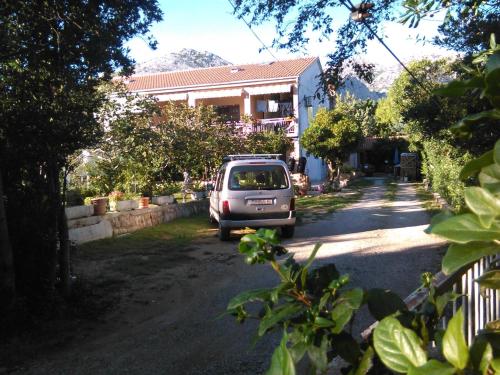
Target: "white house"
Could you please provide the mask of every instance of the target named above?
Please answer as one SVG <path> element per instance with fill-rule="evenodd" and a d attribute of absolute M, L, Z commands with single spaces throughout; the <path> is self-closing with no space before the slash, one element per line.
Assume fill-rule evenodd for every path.
<path fill-rule="evenodd" d="M 125 82 L 131 92 L 155 96 L 160 102 L 173 101 L 186 102 L 192 107 L 200 104 L 213 105 L 221 116 L 238 127 L 244 132 L 270 130 L 283 127 L 294 142 L 294 151 L 288 156 L 297 159 L 302 156 L 307 156 L 306 172 L 312 181 L 322 181 L 327 175 L 326 164 L 321 160 L 307 155 L 305 150 L 300 146 L 300 137 L 319 108 L 329 106 L 329 100 L 322 88 L 320 75 L 323 70 L 317 57 L 311 57 L 267 63 L 226 66 L 131 76 Z"/>

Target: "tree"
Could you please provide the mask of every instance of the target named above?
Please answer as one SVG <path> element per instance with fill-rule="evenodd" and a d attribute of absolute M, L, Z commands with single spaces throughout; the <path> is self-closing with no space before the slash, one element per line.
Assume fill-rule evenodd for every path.
<path fill-rule="evenodd" d="M 358 99 L 348 93 L 345 95 L 337 95 L 335 101 L 335 105 L 339 112 L 342 112 L 351 122 L 356 123 L 356 126 L 360 128 L 364 136 L 378 136 L 380 132 L 374 117 L 377 106 L 377 103 L 371 99 L 363 100 Z"/>
<path fill-rule="evenodd" d="M 86 2 L 53 0 L 41 2 L 7 0 L 2 3 L 0 14 L 2 51 L 0 57 L 0 169 L 3 174 L 4 192 L 7 198 L 6 214 L 16 273 L 16 292 L 28 296 L 36 296 L 54 290 L 59 275 L 64 295 L 69 292 L 69 245 L 64 227 L 65 219 L 62 173 L 69 156 L 77 150 L 94 145 L 102 134 L 102 129 L 95 116 L 106 97 L 97 89 L 101 83 L 109 80 L 116 69 L 121 68 L 124 74 L 131 72 L 133 62 L 128 56 L 124 42 L 136 35 L 145 34 L 152 23 L 161 19 L 161 12 L 155 0 L 135 0 L 124 2 L 105 0 Z"/>
<path fill-rule="evenodd" d="M 337 108 L 330 110 L 321 108 L 318 112 L 308 128 L 304 132 L 301 139 L 302 144 L 305 149 L 313 155 L 326 160 L 329 168 L 330 174 L 333 178 L 334 167 L 338 166 L 337 177 L 340 178 L 340 168 L 342 164 L 347 158 L 350 152 L 354 150 L 362 136 L 362 132 L 358 124 L 351 121 L 342 111 Z"/>
<path fill-rule="evenodd" d="M 250 133 L 245 139 L 244 152 L 259 154 L 264 154 L 268 153 L 273 154 L 285 154 L 293 149 L 293 143 L 290 137 L 288 137 L 285 131 L 281 130 L 279 131 L 270 131 Z"/>
<path fill-rule="evenodd" d="M 498 33 L 498 0 L 477 0 L 469 2 L 437 0 L 420 1 L 408 0 L 396 2 L 382 0 L 372 1 L 373 7 L 362 12 L 370 16 L 363 17 L 361 22 L 353 22 L 346 11 L 356 11 L 351 1 L 335 0 L 330 1 L 318 0 L 287 1 L 279 0 L 235 0 L 234 12 L 237 17 L 246 19 L 252 26 L 268 21 L 274 21 L 277 31 L 273 46 L 294 51 L 301 49 L 310 39 L 312 31 L 318 33 L 320 40 L 328 38 L 335 32 L 335 47 L 329 57 L 324 82 L 335 89 L 342 85 L 346 73 L 353 69 L 359 78 L 369 82 L 373 77 L 373 65 L 356 61 L 352 59 L 366 51 L 367 41 L 374 39 L 374 34 L 379 31 L 381 22 L 387 20 L 397 20 L 407 24 L 411 27 L 417 27 L 422 17 L 431 16 L 441 10 L 446 9 L 448 13 L 442 22 L 440 30 L 445 34 L 444 39 L 439 39 L 435 42 L 449 48 L 463 48 L 464 42 L 470 49 L 477 39 L 470 33 L 463 37 L 464 32 L 473 31 L 482 25 L 475 15 L 481 14 L 480 20 L 486 20 L 494 32 Z M 333 15 L 345 14 L 345 22 L 335 23 Z M 460 20 L 466 14 L 469 20 L 463 24 Z M 480 37 L 482 43 L 486 43 L 487 38 Z"/>

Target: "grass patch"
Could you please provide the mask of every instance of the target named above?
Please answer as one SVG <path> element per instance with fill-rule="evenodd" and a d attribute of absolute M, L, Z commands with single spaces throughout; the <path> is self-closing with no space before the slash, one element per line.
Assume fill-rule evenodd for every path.
<path fill-rule="evenodd" d="M 422 184 L 419 184 L 416 189 L 416 194 L 422 205 L 431 215 L 432 216 L 440 212 L 441 208 L 440 204 L 435 201 L 433 194 L 425 189 Z"/>
<path fill-rule="evenodd" d="M 153 252 L 159 248 L 169 248 L 184 247 L 194 240 L 200 238 L 209 237 L 215 234 L 216 229 L 210 224 L 206 215 L 199 215 L 190 217 L 181 218 L 152 227 L 145 228 L 123 236 L 100 240 L 80 245 L 79 249 L 81 253 L 90 255 L 99 254 L 119 253 L 136 252 Z"/>
<path fill-rule="evenodd" d="M 328 215 L 337 210 L 345 207 L 360 200 L 363 194 L 362 189 L 369 186 L 373 185 L 373 181 L 362 179 L 358 179 L 349 184 L 349 188 L 345 188 L 340 192 L 330 193 L 311 196 L 299 197 L 296 200 L 297 217 L 298 223 L 313 222 L 318 220 L 322 217 Z"/>
<path fill-rule="evenodd" d="M 387 179 L 385 183 L 387 189 L 384 195 L 385 199 L 391 202 L 395 200 L 396 199 L 396 195 L 398 188 L 398 184 L 390 179 Z"/>

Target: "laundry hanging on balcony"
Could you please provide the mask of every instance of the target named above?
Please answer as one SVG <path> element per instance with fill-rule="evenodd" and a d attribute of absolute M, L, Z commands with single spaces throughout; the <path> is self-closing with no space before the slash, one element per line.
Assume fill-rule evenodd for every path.
<path fill-rule="evenodd" d="M 277 101 L 273 100 L 269 100 L 267 104 L 268 108 L 268 112 L 278 112 L 279 104 Z"/>
<path fill-rule="evenodd" d="M 257 100 L 256 105 L 256 111 L 259 112 L 267 112 L 267 101 L 265 100 Z"/>

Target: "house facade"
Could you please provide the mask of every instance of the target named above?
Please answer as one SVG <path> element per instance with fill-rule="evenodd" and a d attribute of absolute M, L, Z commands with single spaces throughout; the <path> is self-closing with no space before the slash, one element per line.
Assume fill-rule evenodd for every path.
<path fill-rule="evenodd" d="M 191 106 L 201 105 L 213 105 L 220 116 L 245 133 L 257 131 L 271 131 L 282 128 L 293 141 L 295 149 L 286 157 L 292 157 L 297 160 L 303 156 L 307 158 L 306 171 L 312 181 L 320 181 L 327 177 L 327 169 L 325 163 L 320 159 L 308 155 L 301 145 L 300 138 L 319 108 L 329 106 L 329 98 L 322 89 L 320 78 L 322 69 L 318 58 L 311 57 L 260 64 L 253 64 L 226 66 L 131 76 L 125 82 L 130 92 L 154 96 L 161 103 L 169 101 L 186 103 Z"/>

